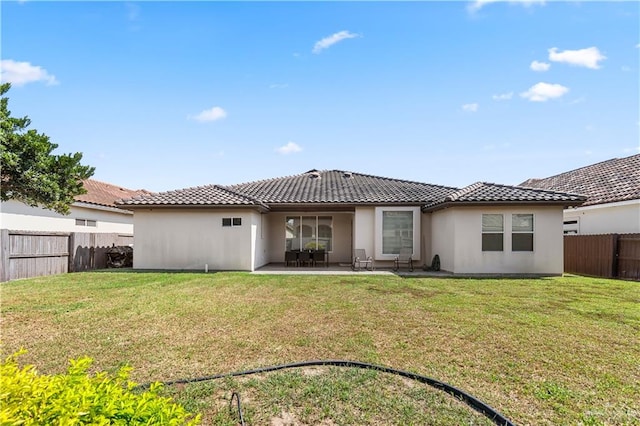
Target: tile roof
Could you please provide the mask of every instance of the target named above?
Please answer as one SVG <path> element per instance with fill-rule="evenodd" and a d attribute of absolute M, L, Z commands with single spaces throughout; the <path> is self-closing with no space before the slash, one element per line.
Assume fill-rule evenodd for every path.
<path fill-rule="evenodd" d="M 117 200 L 134 197 L 140 195 L 149 194 L 149 192 L 145 190 L 133 190 L 91 179 L 83 180 L 83 187 L 87 190 L 87 194 L 82 194 L 75 197 L 75 201 L 109 207 L 120 207 L 115 204 Z"/>
<path fill-rule="evenodd" d="M 258 199 L 267 204 L 329 203 L 388 204 L 420 204 L 440 198 L 457 188 L 454 188 L 396 179 L 387 178 L 337 170 L 311 170 L 305 173 L 284 177 L 233 185 L 228 188 L 251 197 Z"/>
<path fill-rule="evenodd" d="M 582 206 L 640 199 L 640 153 L 629 157 L 612 159 L 542 179 L 529 179 L 519 185 L 523 187 L 536 188 L 577 193 L 587 195 L 587 200 Z"/>
<path fill-rule="evenodd" d="M 134 206 L 259 206 L 266 207 L 263 203 L 244 195 L 235 192 L 219 185 L 208 185 L 158 193 L 141 195 L 130 199 L 121 200 L 119 204 L 129 207 Z"/>
<path fill-rule="evenodd" d="M 587 198 L 581 195 L 540 189 L 536 189 L 482 182 L 478 182 L 462 189 L 449 194 L 442 199 L 426 205 L 424 209 L 429 210 L 455 204 L 489 204 L 502 203 L 551 204 L 574 205 L 581 204 Z"/>
<path fill-rule="evenodd" d="M 551 191 L 485 183 L 477 183 L 462 189 L 336 170 L 311 170 L 301 174 L 228 186 L 212 185 L 138 196 L 130 199 L 122 200 L 118 203 L 129 208 L 140 206 L 253 206 L 267 209 L 272 206 L 332 204 L 357 204 L 388 205 L 393 204 L 416 205 L 437 208 L 441 205 L 453 203 L 476 204 L 501 202 L 576 205 L 584 201 L 584 197 L 577 195 Z"/>

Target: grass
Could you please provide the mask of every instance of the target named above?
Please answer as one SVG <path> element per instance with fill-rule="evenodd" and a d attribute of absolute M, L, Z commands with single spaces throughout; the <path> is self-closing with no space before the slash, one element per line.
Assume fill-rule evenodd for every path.
<path fill-rule="evenodd" d="M 30 352 L 21 360 L 35 364 L 42 373 L 63 372 L 70 357 L 92 356 L 98 369 L 111 370 L 125 363 L 135 367 L 131 377 L 138 382 L 187 378 L 312 359 L 348 359 L 380 364 L 432 377 L 469 392 L 519 424 L 640 425 L 640 287 L 638 283 L 571 276 L 545 279 L 405 279 L 383 276 L 265 276 L 242 273 L 203 274 L 98 272 L 71 274 L 2 284 L 2 341 L 5 354 L 24 346 Z M 230 391 L 239 389 L 248 418 L 254 425 L 293 419 L 301 424 L 481 424 L 485 420 L 445 394 L 380 373 L 326 368 L 316 375 L 294 370 L 255 377 L 174 387 L 166 390 L 187 406 L 203 412 L 208 423 L 234 424 L 228 409 Z"/>

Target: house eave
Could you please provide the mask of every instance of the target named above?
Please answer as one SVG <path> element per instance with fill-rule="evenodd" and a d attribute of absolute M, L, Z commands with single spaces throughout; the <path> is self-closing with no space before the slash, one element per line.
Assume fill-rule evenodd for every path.
<path fill-rule="evenodd" d="M 126 207 L 117 207 L 107 206 L 99 204 L 85 202 L 79 201 L 75 201 L 71 206 L 90 209 L 111 212 L 128 215 L 134 214 Z"/>
<path fill-rule="evenodd" d="M 458 201 L 454 202 L 445 202 L 435 205 L 422 207 L 422 212 L 427 213 L 453 207 L 459 207 L 478 206 L 483 207 L 488 206 L 493 207 L 516 206 L 536 206 L 540 207 L 547 206 L 559 206 L 564 208 L 581 205 L 584 201 L 532 201 L 520 200 L 518 201 L 478 201 L 462 202 Z"/>
<path fill-rule="evenodd" d="M 126 205 L 126 208 L 133 210 L 152 209 L 189 209 L 210 210 L 233 209 L 243 209 L 256 210 L 261 213 L 265 213 L 270 211 L 269 206 L 253 205 L 218 204 L 136 204 L 132 205 Z"/>

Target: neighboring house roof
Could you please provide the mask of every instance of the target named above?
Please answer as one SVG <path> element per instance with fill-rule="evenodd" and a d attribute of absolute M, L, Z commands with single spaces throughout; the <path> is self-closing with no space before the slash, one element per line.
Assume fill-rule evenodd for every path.
<path fill-rule="evenodd" d="M 527 188 L 490 183 L 478 182 L 462 189 L 451 193 L 442 199 L 424 206 L 424 211 L 430 211 L 454 205 L 473 205 L 502 204 L 560 204 L 565 206 L 582 204 L 586 198 L 582 195 L 538 189 Z"/>
<path fill-rule="evenodd" d="M 110 207 L 120 208 L 120 206 L 116 205 L 116 201 L 120 200 L 124 198 L 129 198 L 145 194 L 149 194 L 149 192 L 145 190 L 133 190 L 91 179 L 83 180 L 83 186 L 87 191 L 87 193 L 76 196 L 75 199 L 78 202 Z"/>
<path fill-rule="evenodd" d="M 211 185 L 153 194 L 147 194 L 119 201 L 118 204 L 128 208 L 156 206 L 191 206 L 224 207 L 234 206 L 257 207 L 265 209 L 281 207 L 324 204 L 417 205 L 435 210 L 450 204 L 529 203 L 574 205 L 581 204 L 585 198 L 579 195 L 485 183 L 478 183 L 462 189 L 389 178 L 336 170 L 311 170 L 301 174 L 228 186 Z"/>
<path fill-rule="evenodd" d="M 612 159 L 542 179 L 529 179 L 519 185 L 523 187 L 536 188 L 577 193 L 586 195 L 587 199 L 583 206 L 617 202 L 640 199 L 640 153 L 629 157 Z"/>
<path fill-rule="evenodd" d="M 237 193 L 219 185 L 208 185 L 158 193 L 140 195 L 133 198 L 121 200 L 119 204 L 127 207 L 144 206 L 223 206 L 227 207 L 232 206 L 253 206 L 266 207 L 263 203 L 244 195 Z"/>

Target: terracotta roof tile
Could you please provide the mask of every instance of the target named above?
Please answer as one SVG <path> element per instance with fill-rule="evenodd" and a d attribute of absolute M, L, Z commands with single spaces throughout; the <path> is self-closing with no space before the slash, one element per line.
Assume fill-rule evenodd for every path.
<path fill-rule="evenodd" d="M 598 163 L 542 179 L 529 179 L 519 185 L 523 187 L 536 188 L 577 193 L 587 195 L 587 200 L 583 206 L 640 199 L 640 153 L 626 158 L 617 158 Z"/>
<path fill-rule="evenodd" d="M 75 200 L 79 202 L 111 207 L 120 207 L 115 204 L 117 200 L 134 197 L 141 195 L 149 194 L 149 191 L 143 190 L 133 190 L 91 179 L 83 180 L 83 186 L 87 191 L 87 193 L 76 196 Z"/>

